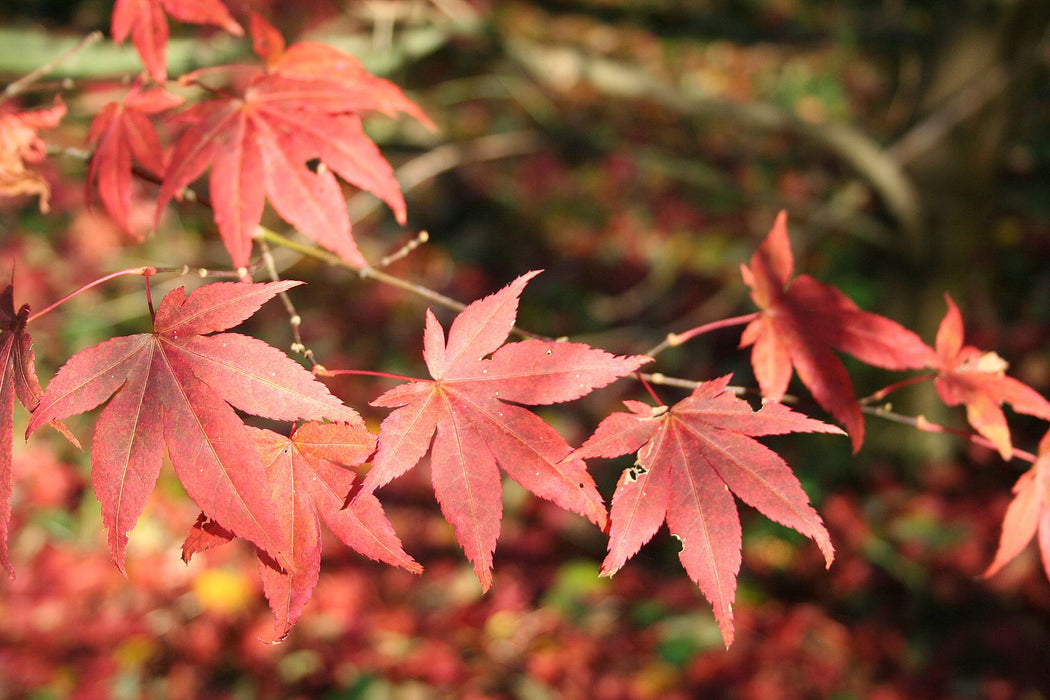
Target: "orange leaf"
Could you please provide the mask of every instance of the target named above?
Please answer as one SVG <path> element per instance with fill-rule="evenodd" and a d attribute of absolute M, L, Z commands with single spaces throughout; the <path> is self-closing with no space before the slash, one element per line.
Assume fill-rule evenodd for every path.
<path fill-rule="evenodd" d="M 41 174 L 26 166 L 42 162 L 46 155 L 46 143 L 37 135 L 38 130 L 55 128 L 66 113 L 66 106 L 60 100 L 52 108 L 16 113 L 0 114 L 0 196 L 35 195 L 39 197 L 40 212 L 49 212 L 50 187 Z"/>
<path fill-rule="evenodd" d="M 1040 441 L 1037 459 L 1033 466 L 1020 477 L 1013 487 L 1014 497 L 1007 509 L 1004 517 L 999 545 L 993 561 L 984 573 L 984 577 L 992 577 L 1010 561 L 1020 554 L 1038 532 L 1044 567 L 1050 579 L 1050 527 L 1050 453 L 1050 431 Z"/>
<path fill-rule="evenodd" d="M 1033 389 L 1020 381 L 1004 375 L 1008 364 L 994 352 L 982 352 L 976 347 L 963 345 L 963 324 L 961 314 L 951 297 L 946 295 L 948 310 L 940 325 L 936 339 L 936 354 L 931 364 L 938 370 L 935 386 L 943 401 L 949 406 L 966 405 L 968 422 L 976 431 L 993 443 L 1003 459 L 1010 460 L 1012 453 L 1012 445 L 1006 418 L 1001 408 L 1002 403 L 1009 403 L 1018 412 L 1050 420 L 1050 402 Z"/>

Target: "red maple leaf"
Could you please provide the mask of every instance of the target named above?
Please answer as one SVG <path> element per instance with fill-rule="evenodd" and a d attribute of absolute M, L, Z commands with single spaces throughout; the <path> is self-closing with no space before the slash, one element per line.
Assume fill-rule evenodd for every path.
<path fill-rule="evenodd" d="M 794 369 L 817 401 L 847 428 L 855 452 L 863 443 L 864 423 L 849 374 L 833 349 L 847 353 L 868 364 L 892 370 L 923 368 L 932 362 L 933 351 L 915 334 L 888 318 L 861 310 L 837 288 L 822 283 L 805 274 L 792 278 L 794 263 L 787 231 L 787 214 L 781 211 L 769 234 L 747 265 L 741 265 L 743 280 L 751 289 L 752 298 L 761 311 L 760 316 L 746 327 L 741 338 L 740 347 L 752 346 L 752 366 L 764 397 L 777 402 L 783 397 Z"/>
<path fill-rule="evenodd" d="M 378 500 L 371 494 L 361 494 L 344 508 L 357 475 L 345 468 L 363 463 L 374 451 L 376 439 L 361 423 L 328 423 L 308 422 L 295 429 L 289 438 L 268 430 L 249 428 L 270 483 L 279 521 L 292 548 L 293 572 L 283 572 L 267 554 L 259 551 L 259 569 L 265 593 L 275 616 L 275 628 L 279 638 L 284 638 L 298 619 L 311 596 L 319 575 L 322 543 L 318 514 L 344 543 L 365 556 L 418 573 L 423 570 L 403 549 Z M 184 546 L 183 558 L 188 561 L 194 553 L 228 540 L 233 536 L 202 516 Z"/>
<path fill-rule="evenodd" d="M 41 174 L 26 165 L 42 162 L 46 156 L 46 146 L 37 131 L 56 127 L 66 113 L 66 106 L 60 101 L 50 108 L 14 113 L 0 113 L 0 196 L 38 195 L 40 211 L 45 213 L 49 211 L 50 186 Z"/>
<path fill-rule="evenodd" d="M 165 446 L 182 484 L 208 517 L 269 553 L 288 571 L 295 570 L 290 545 L 274 510 L 264 468 L 254 448 L 252 435 L 232 408 L 275 420 L 329 419 L 358 422 L 359 414 L 341 404 L 311 374 L 280 351 L 259 340 L 236 333 L 206 334 L 222 331 L 242 322 L 273 296 L 301 283 L 289 281 L 263 284 L 217 283 L 202 286 L 187 297 L 181 287 L 164 297 L 154 319 L 154 332 L 115 338 L 79 352 L 64 365 L 50 383 L 33 414 L 27 434 L 46 422 L 92 409 L 113 396 L 97 421 L 92 452 L 92 477 L 115 562 L 123 570 L 127 532 L 133 527 L 158 476 Z"/>
<path fill-rule="evenodd" d="M 264 43 L 272 53 L 269 67 L 236 66 L 232 72 L 238 82 L 233 95 L 196 103 L 176 118 L 188 126 L 177 142 L 159 194 L 156 216 L 173 197 L 210 167 L 210 197 L 219 231 L 236 267 L 247 266 L 253 239 L 267 198 L 278 214 L 301 232 L 356 266 L 366 264 L 354 240 L 344 197 L 334 174 L 384 200 L 403 224 L 406 216 L 404 199 L 391 167 L 362 129 L 361 114 L 372 111 L 408 113 L 430 124 L 423 114 L 394 84 L 366 73 L 351 55 L 315 43 L 274 49 L 275 38 Z M 219 69 L 207 69 L 183 77 L 184 82 L 194 83 Z M 253 33 L 273 29 L 260 20 L 253 20 Z"/>
<path fill-rule="evenodd" d="M 109 102 L 92 121 L 87 141 L 95 144 L 86 179 L 86 200 L 90 203 L 90 188 L 97 178 L 99 195 L 107 211 L 125 231 L 131 232 L 129 218 L 131 205 L 133 161 L 159 178 L 166 169 L 166 155 L 152 123 L 147 116 L 167 110 L 182 104 L 184 100 L 161 89 L 150 89 L 143 91 L 140 83 L 136 83 L 120 102 Z"/>
<path fill-rule="evenodd" d="M 1045 572 L 1050 579 L 1050 431 L 1042 439 L 1039 445 L 1037 458 L 1033 466 L 1018 479 L 1013 488 L 1014 497 L 1007 509 L 1004 517 L 999 545 L 993 561 L 984 573 L 984 577 L 991 577 L 1024 550 L 1033 537 L 1038 533 L 1038 543 Z"/>
<path fill-rule="evenodd" d="M 948 310 L 939 327 L 935 342 L 936 354 L 931 364 L 938 372 L 935 385 L 942 400 L 949 406 L 965 404 L 969 423 L 980 434 L 992 442 L 1005 460 L 1011 459 L 1012 447 L 1008 425 L 1000 404 L 1008 403 L 1018 412 L 1050 420 L 1050 402 L 1032 388 L 1016 379 L 1004 375 L 1008 364 L 994 352 L 983 352 L 972 346 L 963 346 L 964 331 L 961 313 L 950 296 L 946 295 Z"/>
<path fill-rule="evenodd" d="M 712 605 L 727 648 L 734 637 L 732 606 L 741 559 L 741 525 L 732 493 L 773 520 L 802 533 L 816 542 L 830 567 L 834 551 L 824 526 L 790 468 L 778 455 L 752 437 L 801 432 L 843 433 L 840 429 L 792 411 L 781 403 L 768 402 L 757 413 L 744 401 L 725 391 L 729 376 L 698 385 L 692 395 L 672 406 L 651 407 L 638 401 L 625 402 L 631 413 L 614 413 L 601 422 L 593 435 L 570 456 L 574 458 L 613 457 L 637 451 L 636 466 L 624 471 L 618 482 L 611 509 L 609 550 L 600 573 L 610 577 L 650 539 L 665 520 L 671 533 L 682 542 L 679 557 L 685 569 Z"/>
<path fill-rule="evenodd" d="M 446 341 L 442 327 L 429 310 L 424 335 L 424 359 L 434 381 L 419 380 L 392 389 L 372 402 L 374 406 L 399 407 L 382 422 L 374 465 L 365 478 L 363 492 L 370 492 L 410 469 L 430 450 L 431 475 L 436 497 L 485 590 L 491 585 L 492 554 L 498 537 L 502 513 L 499 466 L 526 489 L 604 527 L 608 514 L 582 459 L 565 459 L 572 449 L 554 429 L 519 404 L 542 405 L 577 399 L 631 372 L 651 359 L 644 356 L 618 357 L 580 343 L 530 340 L 504 344 L 516 317 L 519 296 L 529 280 L 538 272 L 529 272 L 495 294 L 470 304 L 453 322 Z"/>
<path fill-rule="evenodd" d="M 30 308 L 24 304 L 16 314 L 13 302 L 13 287 L 9 284 L 0 294 L 0 564 L 13 579 L 14 574 L 8 555 L 7 540 L 11 513 L 12 475 L 13 422 L 14 400 L 16 395 L 26 409 L 32 411 L 37 405 L 42 392 L 35 371 L 31 337 L 24 331 Z"/>
<path fill-rule="evenodd" d="M 43 393 L 35 369 L 35 356 L 30 335 L 25 331 L 30 309 L 28 305 L 23 305 L 16 313 L 13 301 L 13 285 L 8 285 L 0 294 L 0 564 L 13 579 L 14 575 L 8 556 L 7 542 L 11 515 L 14 400 L 16 396 L 27 410 L 32 411 L 36 408 Z M 53 425 L 76 446 L 81 447 L 75 438 L 60 421 Z"/>
<path fill-rule="evenodd" d="M 123 43 L 129 35 L 151 77 L 160 84 L 167 79 L 166 47 L 169 36 L 169 28 L 166 14 L 186 23 L 218 26 L 234 36 L 243 36 L 243 29 L 219 0 L 116 0 L 112 14 L 111 27 L 114 43 Z"/>

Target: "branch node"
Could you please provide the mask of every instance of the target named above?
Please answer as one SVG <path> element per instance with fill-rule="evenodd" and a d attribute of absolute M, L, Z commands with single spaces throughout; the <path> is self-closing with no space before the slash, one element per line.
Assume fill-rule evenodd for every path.
<path fill-rule="evenodd" d="M 429 241 L 429 233 L 424 230 L 419 232 L 416 237 L 409 241 L 399 249 L 392 254 L 382 258 L 379 263 L 379 267 L 386 267 L 392 263 L 405 257 L 421 245 Z"/>

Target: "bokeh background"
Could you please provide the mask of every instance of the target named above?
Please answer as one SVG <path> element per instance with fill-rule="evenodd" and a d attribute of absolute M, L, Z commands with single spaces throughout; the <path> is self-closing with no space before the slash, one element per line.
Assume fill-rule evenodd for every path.
<path fill-rule="evenodd" d="M 411 214 L 406 230 L 369 197 L 347 192 L 365 256 L 378 260 L 426 229 L 431 241 L 389 268 L 396 275 L 469 302 L 530 269 L 545 268 L 523 295 L 520 325 L 549 336 L 567 335 L 617 352 L 642 352 L 673 331 L 752 310 L 738 273 L 781 208 L 788 208 L 797 268 L 843 289 L 863 307 L 897 319 L 931 342 L 949 291 L 963 309 L 970 343 L 1000 352 L 1017 378 L 1050 392 L 1050 4 L 1040 0 L 739 0 L 531 0 L 262 0 L 251 3 L 290 37 L 335 43 L 404 88 L 440 126 L 435 134 L 410 123 L 376 118 L 368 128 L 399 171 Z M 408 551 L 427 568 L 420 577 L 373 564 L 328 539 L 317 592 L 290 638 L 277 645 L 250 549 L 235 543 L 182 564 L 179 547 L 197 512 L 167 469 L 129 544 L 127 579 L 110 562 L 85 455 L 44 434 L 17 448 L 11 550 L 18 578 L 0 583 L 0 698 L 524 698 L 876 698 L 1050 698 L 1050 585 L 1034 549 L 985 581 L 1012 483 L 1027 466 L 951 438 L 869 418 L 870 438 L 856 457 L 842 438 L 796 436 L 771 442 L 792 464 L 830 530 L 838 558 L 827 572 L 813 544 L 741 507 L 745 536 L 733 648 L 725 651 L 709 607 L 678 565 L 675 544 L 664 530 L 611 580 L 596 577 L 606 538 L 581 519 L 537 501 L 509 482 L 493 589 L 484 597 L 433 500 L 422 468 L 379 493 Z M 71 109 L 61 127 L 45 135 L 54 152 L 44 167 L 55 193 L 49 216 L 28 201 L 0 200 L 0 266 L 16 283 L 16 300 L 40 309 L 81 283 L 134 264 L 229 266 L 208 214 L 188 205 L 171 208 L 152 232 L 153 186 L 142 183 L 133 236 L 84 206 L 82 149 L 90 118 L 141 69 L 134 51 L 103 41 L 37 84 L 21 105 L 47 105 L 60 93 Z M 307 343 L 327 367 L 376 369 L 419 376 L 424 300 L 277 249 L 282 275 L 310 282 L 296 297 Z M 109 21 L 110 0 L 6 0 L 0 8 L 0 83 L 18 78 Z M 114 282 L 80 297 L 32 326 L 41 376 L 50 376 L 74 352 L 111 336 L 149 328 L 141 280 Z M 754 385 L 737 331 L 723 331 L 660 355 L 660 372 L 697 381 L 735 372 L 735 384 Z M 249 41 L 174 23 L 169 55 L 172 75 L 215 63 L 252 60 Z M 639 386 L 623 382 L 545 417 L 576 444 L 623 398 L 639 398 Z M 383 415 L 366 405 L 389 384 L 359 377 L 332 381 L 332 389 L 376 426 Z M 928 386 L 900 393 L 895 409 L 961 427 L 961 414 L 938 407 Z M 272 303 L 246 329 L 283 348 L 290 342 L 286 315 Z M 1047 425 L 1011 415 L 1017 445 L 1033 450 Z M 625 462 L 595 460 L 592 470 L 608 497 Z M 860 395 L 895 378 L 852 364 Z M 69 424 L 86 443 L 94 426 L 89 417 Z M 194 280 L 157 279 L 153 294 Z M 243 20 L 248 3 L 228 3 Z M 661 387 L 669 404 L 683 394 Z"/>

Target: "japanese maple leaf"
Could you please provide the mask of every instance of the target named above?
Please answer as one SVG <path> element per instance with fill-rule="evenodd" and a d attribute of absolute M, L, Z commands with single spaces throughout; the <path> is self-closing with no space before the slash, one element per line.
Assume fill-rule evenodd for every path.
<path fill-rule="evenodd" d="M 30 420 L 28 434 L 46 422 L 92 409 L 113 395 L 96 423 L 92 456 L 92 477 L 115 562 L 123 570 L 127 533 L 137 520 L 160 471 L 164 447 L 185 489 L 208 517 L 269 553 L 285 570 L 294 571 L 291 549 L 272 502 L 264 468 L 254 448 L 253 437 L 232 408 L 274 420 L 329 419 L 356 422 L 361 418 L 334 397 L 311 374 L 283 353 L 259 340 L 236 333 L 206 334 L 226 330 L 251 316 L 266 300 L 300 283 L 289 281 L 263 284 L 217 283 L 202 286 L 187 297 L 181 287 L 164 297 L 154 319 L 154 332 L 115 338 L 87 349 L 72 357 L 50 382 Z"/>
<path fill-rule="evenodd" d="M 24 407 L 31 412 L 36 408 L 43 393 L 35 369 L 35 356 L 30 335 L 25 331 L 30 308 L 24 304 L 16 313 L 13 301 L 13 285 L 8 285 L 0 294 L 0 564 L 13 579 L 14 573 L 8 557 L 7 542 L 11 512 L 12 480 L 13 424 L 14 400 L 16 396 Z M 63 424 L 58 422 L 53 425 L 76 446 L 81 446 Z"/>
<path fill-rule="evenodd" d="M 210 196 L 220 234 L 237 267 L 247 266 L 254 234 L 267 199 L 278 214 L 305 235 L 357 266 L 366 264 L 353 238 L 345 200 L 335 174 L 386 201 L 402 224 L 406 216 L 404 200 L 392 168 L 362 129 L 361 114 L 366 112 L 405 113 L 427 120 L 393 83 L 368 75 L 351 56 L 331 47 L 309 44 L 282 49 L 268 68 L 239 66 L 233 72 L 238 81 L 233 95 L 199 102 L 177 117 L 187 126 L 176 145 L 158 197 L 157 217 L 167 202 L 210 167 Z M 196 82 L 217 71 L 211 69 L 184 76 L 184 82 Z M 329 57 L 327 62 L 306 59 L 319 54 Z"/>
<path fill-rule="evenodd" d="M 949 406 L 965 404 L 969 423 L 980 434 L 992 442 L 1005 460 L 1011 459 L 1012 448 L 1009 430 L 1001 404 L 1008 403 L 1018 412 L 1050 420 L 1050 402 L 1033 389 L 1018 380 L 1005 376 L 1008 364 L 994 352 L 983 352 L 972 346 L 963 346 L 964 331 L 961 313 L 950 296 L 946 295 L 948 310 L 939 327 L 935 342 L 936 356 L 931 364 L 938 372 L 935 385 L 942 400 Z"/>
<path fill-rule="evenodd" d="M 116 0 L 112 16 L 111 28 L 114 42 L 118 44 L 123 43 L 129 35 L 151 77 L 160 84 L 167 79 L 166 47 L 169 36 L 167 15 L 186 23 L 218 26 L 234 36 L 243 36 L 243 29 L 219 0 Z"/>
<path fill-rule="evenodd" d="M 424 338 L 424 358 L 433 380 L 417 380 L 390 390 L 371 403 L 376 406 L 397 407 L 381 424 L 377 453 L 362 489 L 367 493 L 409 470 L 430 450 L 431 478 L 438 502 L 485 590 L 491 585 L 492 557 L 502 518 L 500 468 L 528 490 L 604 527 L 607 515 L 602 500 L 581 459 L 565 459 L 572 449 L 554 429 L 519 404 L 542 405 L 574 400 L 629 373 L 651 359 L 644 356 L 618 357 L 580 343 L 530 340 L 504 344 L 514 323 L 520 293 L 536 272 L 528 273 L 490 296 L 470 304 L 453 322 L 446 342 L 441 325 L 428 310 Z"/>
<path fill-rule="evenodd" d="M 792 278 L 794 263 L 787 231 L 787 214 L 781 211 L 769 234 L 747 265 L 741 265 L 743 280 L 751 289 L 752 298 L 761 314 L 745 328 L 740 341 L 741 348 L 752 345 L 752 365 L 763 396 L 778 402 L 786 392 L 793 368 L 818 402 L 847 428 L 855 452 L 863 443 L 864 423 L 849 374 L 833 349 L 847 353 L 866 363 L 886 369 L 901 370 L 926 367 L 934 353 L 917 335 L 888 318 L 861 310 L 837 288 L 822 283 L 805 274 Z"/>
<path fill-rule="evenodd" d="M 612 457 L 637 451 L 636 466 L 620 475 L 610 513 L 609 549 L 600 573 L 610 577 L 650 539 L 665 520 L 671 533 L 682 543 L 679 557 L 686 571 L 712 605 L 727 648 L 734 637 L 732 606 L 741 559 L 741 526 L 732 493 L 773 520 L 802 533 L 817 543 L 829 567 L 833 559 L 833 548 L 825 528 L 790 468 L 778 455 L 752 437 L 800 432 L 843 433 L 840 429 L 795 412 L 780 403 L 768 402 L 757 413 L 744 401 L 725 391 L 730 376 L 697 385 L 692 395 L 672 406 L 651 407 L 638 401 L 624 402 L 631 413 L 614 413 L 601 422 L 593 435 L 571 455 L 575 458 Z"/>
<path fill-rule="evenodd" d="M 1014 497 L 1007 509 L 1004 517 L 999 545 L 993 561 L 984 573 L 984 577 L 991 577 L 1024 550 L 1033 537 L 1038 533 L 1038 542 L 1045 572 L 1050 579 L 1050 431 L 1041 440 L 1036 461 L 1031 468 L 1018 479 L 1013 488 Z"/>
<path fill-rule="evenodd" d="M 136 83 L 120 102 L 109 102 L 92 121 L 87 140 L 94 147 L 86 181 L 86 200 L 90 203 L 90 188 L 97 179 L 99 194 L 105 208 L 124 230 L 131 232 L 129 218 L 131 205 L 133 161 L 160 178 L 166 167 L 164 151 L 149 116 L 179 106 L 184 100 L 161 89 L 142 90 L 141 84 Z"/>
<path fill-rule="evenodd" d="M 8 555 L 7 541 L 11 512 L 12 479 L 13 417 L 15 395 L 30 412 L 35 408 L 42 393 L 35 371 L 31 337 L 24 331 L 30 308 L 24 304 L 16 314 L 13 302 L 13 287 L 9 284 L 0 294 L 0 564 L 13 579 L 14 574 Z"/>
<path fill-rule="evenodd" d="M 279 522 L 291 546 L 292 572 L 283 572 L 267 554 L 259 552 L 259 569 L 265 592 L 276 620 L 275 628 L 279 638 L 284 638 L 301 614 L 317 583 L 320 567 L 322 545 L 318 514 L 344 543 L 365 556 L 418 573 L 423 570 L 403 549 L 378 500 L 373 494 L 362 494 L 344 508 L 357 475 L 345 468 L 363 463 L 374 452 L 376 437 L 359 421 L 355 423 L 328 423 L 308 422 L 295 429 L 289 438 L 268 430 L 249 428 L 268 477 Z M 187 561 L 196 552 L 229 539 L 231 535 L 201 517 L 185 546 L 183 556 Z"/>
<path fill-rule="evenodd" d="M 50 108 L 14 113 L 0 113 L 0 196 L 38 195 L 40 212 L 49 212 L 50 187 L 42 175 L 27 166 L 42 162 L 46 156 L 46 146 L 37 131 L 56 127 L 66 113 L 65 105 L 59 102 Z"/>

